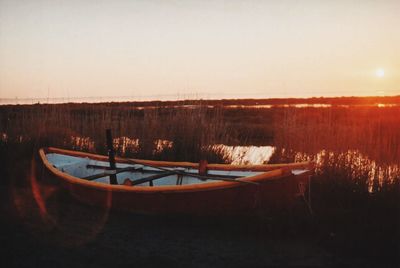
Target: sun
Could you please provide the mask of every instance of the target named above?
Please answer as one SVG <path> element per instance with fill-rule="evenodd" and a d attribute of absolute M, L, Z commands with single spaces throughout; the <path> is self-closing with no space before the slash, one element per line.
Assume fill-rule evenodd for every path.
<path fill-rule="evenodd" d="M 384 77 L 385 73 L 384 69 L 380 68 L 378 70 L 377 68 L 375 75 L 376 73 L 376 76 L 381 78 Z"/>

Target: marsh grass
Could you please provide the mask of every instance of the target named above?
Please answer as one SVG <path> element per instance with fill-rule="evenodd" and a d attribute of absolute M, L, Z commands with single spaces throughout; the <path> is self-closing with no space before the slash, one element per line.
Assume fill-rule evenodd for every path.
<path fill-rule="evenodd" d="M 400 179 L 400 133 L 399 120 L 400 108 L 396 107 L 381 108 L 377 107 L 333 107 L 321 109 L 306 108 L 302 109 L 290 108 L 282 109 L 276 113 L 274 143 L 277 149 L 270 162 L 288 162 L 306 160 L 311 160 L 317 162 L 317 172 L 323 179 L 333 182 L 330 184 L 345 184 L 362 191 L 371 192 L 385 191 L 389 189 L 398 191 L 398 183 Z"/>
<path fill-rule="evenodd" d="M 105 129 L 111 128 L 115 138 L 114 142 L 119 155 L 132 157 L 194 161 L 207 156 L 216 161 L 222 162 L 224 157 L 208 151 L 206 146 L 225 141 L 229 141 L 233 135 L 230 126 L 224 122 L 220 109 L 209 109 L 203 106 L 179 109 L 158 107 L 154 107 L 147 109 L 139 109 L 123 106 L 116 108 L 110 108 L 106 105 L 92 105 L 88 104 L 76 105 L 61 104 L 63 105 L 44 105 L 0 107 L 0 131 L 3 143 L 26 142 L 30 141 L 42 146 L 55 146 L 70 149 L 76 149 L 100 153 L 105 153 Z M 162 151 L 158 150 L 160 141 L 168 141 L 174 145 Z"/>
<path fill-rule="evenodd" d="M 376 107 L 336 107 L 319 109 L 311 108 L 295 109 L 297 108 L 288 108 L 282 109 L 275 114 L 275 128 L 274 143 L 277 147 L 286 148 L 294 151 L 312 153 L 314 154 L 323 149 L 335 152 L 341 152 L 357 150 L 381 164 L 387 164 L 400 163 L 400 132 L 399 121 L 400 107 L 394 107 L 380 108 Z"/>
<path fill-rule="evenodd" d="M 52 146 L 105 154 L 105 128 L 112 128 L 114 137 L 114 143 L 118 155 L 122 156 L 163 160 L 188 161 L 196 162 L 205 157 L 210 162 L 233 162 L 225 150 L 215 150 L 215 144 L 238 145 L 273 145 L 277 149 L 269 162 L 288 162 L 306 160 L 317 161 L 319 173 L 337 183 L 342 179 L 363 188 L 366 192 L 376 192 L 392 186 L 399 180 L 400 148 L 400 107 L 354 106 L 347 107 L 337 106 L 318 108 L 273 107 L 268 109 L 252 108 L 228 108 L 221 105 L 208 106 L 200 101 L 181 107 L 172 107 L 164 106 L 160 103 L 147 107 L 139 107 L 129 103 L 34 105 L 0 106 L 0 123 L 1 143 L 13 144 L 20 143 L 33 143 L 36 147 Z"/>

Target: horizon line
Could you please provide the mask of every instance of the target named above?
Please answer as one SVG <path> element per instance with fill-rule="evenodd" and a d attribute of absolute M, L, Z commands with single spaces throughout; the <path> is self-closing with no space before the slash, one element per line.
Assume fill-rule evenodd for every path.
<path fill-rule="evenodd" d="M 135 96 L 120 96 L 82 97 L 70 97 L 68 98 L 64 97 L 42 98 L 0 98 L 0 105 L 23 105 L 46 104 L 65 104 L 72 103 L 76 104 L 85 103 L 89 104 L 110 103 L 142 102 L 173 102 L 196 101 L 209 101 L 238 100 L 236 101 L 245 100 L 292 100 L 327 99 L 350 98 L 387 98 L 400 97 L 400 94 L 379 96 L 377 95 L 362 95 L 322 96 L 300 97 L 278 97 L 256 98 L 252 97 L 232 98 L 194 98 L 186 98 L 178 99 L 180 98 L 168 99 L 151 99 L 152 96 L 171 96 L 171 94 L 166 94 L 164 95 L 152 95 L 139 97 Z M 147 99 L 140 99 L 145 98 Z"/>

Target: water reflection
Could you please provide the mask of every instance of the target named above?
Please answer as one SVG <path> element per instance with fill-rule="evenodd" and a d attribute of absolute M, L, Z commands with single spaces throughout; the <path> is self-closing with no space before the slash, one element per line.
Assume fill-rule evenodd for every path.
<path fill-rule="evenodd" d="M 231 159 L 231 164 L 236 165 L 252 165 L 265 164 L 269 161 L 275 150 L 275 148 L 271 146 L 230 146 L 222 144 L 217 144 L 210 147 L 212 151 L 217 152 L 222 152 L 227 159 Z"/>
<path fill-rule="evenodd" d="M 207 147 L 207 150 L 221 154 L 233 165 L 250 165 L 267 164 L 273 156 L 280 162 L 291 162 L 312 161 L 316 163 L 316 172 L 323 172 L 328 169 L 335 170 L 339 170 L 347 176 L 354 179 L 366 178 L 368 186 L 371 190 L 387 183 L 392 183 L 399 179 L 400 173 L 400 166 L 396 164 L 381 164 L 376 161 L 371 159 L 366 155 L 357 150 L 350 150 L 343 152 L 337 152 L 325 150 L 321 150 L 315 154 L 300 152 L 293 152 L 283 149 L 278 149 L 272 146 L 233 146 L 222 144 L 216 144 Z M 122 157 L 128 152 L 139 153 L 140 149 L 140 140 L 136 138 L 122 137 L 114 138 L 114 145 L 118 152 Z M 89 137 L 78 137 L 72 136 L 70 141 L 72 149 L 77 150 L 95 151 L 95 142 Z M 173 146 L 173 142 L 168 140 L 156 139 L 153 143 L 152 151 L 154 155 L 161 153 L 166 149 L 171 149 Z"/>
<path fill-rule="evenodd" d="M 129 153 L 140 153 L 140 140 L 137 138 L 132 138 L 123 136 L 119 137 L 113 139 L 114 148 L 115 148 L 117 152 L 123 156 Z M 70 144 L 73 150 L 79 150 L 91 152 L 96 152 L 96 143 L 91 137 L 87 137 L 71 136 L 69 142 L 64 143 L 65 145 Z M 168 140 L 157 139 L 153 141 L 153 151 L 152 149 L 153 154 L 157 154 L 168 148 L 173 148 L 173 142 Z"/>
<path fill-rule="evenodd" d="M 260 104 L 232 105 L 223 105 L 224 108 L 237 109 L 237 108 L 244 109 L 249 109 L 256 108 L 260 109 L 281 108 L 323 108 L 340 107 L 344 108 L 357 107 L 377 107 L 382 108 L 397 107 L 400 105 L 396 103 L 389 103 L 383 104 L 385 103 L 369 104 L 359 104 L 361 105 L 353 104 L 338 104 L 316 103 L 298 103 L 296 104 L 269 104 L 271 105 L 266 104 L 258 105 Z"/>
<path fill-rule="evenodd" d="M 294 158 L 294 162 L 307 161 L 314 161 L 316 164 L 316 173 L 328 173 L 331 171 L 336 171 L 337 176 L 345 176 L 356 180 L 365 182 L 369 192 L 373 192 L 381 190 L 387 184 L 391 184 L 400 179 L 400 166 L 397 164 L 388 165 L 382 164 L 378 164 L 377 161 L 371 159 L 367 156 L 357 150 L 349 150 L 345 152 L 337 152 L 322 150 L 315 155 L 299 152 L 295 153 Z"/>
<path fill-rule="evenodd" d="M 116 147 L 118 151 L 124 155 L 125 155 L 127 151 L 134 153 L 138 153 L 139 151 L 139 139 L 135 138 L 131 138 L 124 136 L 123 137 L 115 138 L 113 140 L 114 147 Z"/>
<path fill-rule="evenodd" d="M 11 140 L 14 142 L 21 143 L 29 141 L 31 138 L 29 136 L 25 135 L 17 135 L 13 136 L 3 132 L 4 133 L 0 133 L 0 142 L 5 142 L 5 143 Z"/>
<path fill-rule="evenodd" d="M 94 152 L 95 146 L 95 144 L 90 137 L 71 136 L 70 144 L 71 144 L 73 150 L 83 150 L 91 152 Z"/>
<path fill-rule="evenodd" d="M 379 103 L 378 102 L 377 107 L 381 108 L 392 107 L 396 107 L 400 105 L 396 104 L 387 104 Z"/>
<path fill-rule="evenodd" d="M 153 154 L 155 154 L 160 153 L 166 149 L 169 149 L 173 147 L 173 142 L 168 140 L 164 140 L 158 139 L 154 141 L 155 149 L 154 147 Z"/>
<path fill-rule="evenodd" d="M 275 150 L 275 147 L 269 146 L 232 146 L 221 144 L 216 144 L 211 146 L 207 146 L 207 149 L 213 152 L 222 153 L 226 158 L 231 160 L 229 164 L 236 165 L 255 165 L 268 163 Z M 114 146 L 119 154 L 125 155 L 127 152 L 134 153 L 138 153 L 140 149 L 140 142 L 138 138 L 121 137 L 113 139 Z M 71 136 L 71 142 L 73 150 L 83 150 L 93 152 L 95 151 L 95 142 L 89 137 L 79 137 Z M 171 149 L 173 146 L 173 141 L 158 139 L 153 141 L 153 154 L 158 154 L 167 149 Z"/>
<path fill-rule="evenodd" d="M 215 144 L 204 148 L 207 150 L 222 155 L 225 160 L 234 165 L 251 165 L 266 164 L 270 162 L 291 162 L 312 161 L 316 163 L 316 172 L 320 174 L 330 174 L 339 178 L 341 176 L 353 179 L 365 184 L 369 191 L 373 192 L 381 190 L 388 184 L 392 184 L 400 180 L 400 165 L 396 163 L 386 163 L 379 162 L 358 150 L 336 151 L 322 149 L 314 153 L 299 152 L 271 146 L 234 146 L 222 144 Z M 141 144 L 139 139 L 123 136 L 114 138 L 113 142 L 118 154 L 122 156 L 133 153 L 140 157 Z M 96 152 L 96 143 L 91 137 L 70 136 L 70 140 L 64 143 L 66 148 L 77 150 L 92 152 Z M 157 139 L 149 143 L 152 148 L 148 148 L 155 155 L 162 153 L 164 150 L 173 148 L 174 144 L 171 140 Z M 0 133 L 0 141 L 7 142 L 9 137 L 6 133 Z M 21 143 L 26 139 L 20 134 L 16 139 Z"/>
<path fill-rule="evenodd" d="M 1 141 L 6 142 L 7 142 L 8 135 L 5 133 L 1 133 L 0 138 Z"/>

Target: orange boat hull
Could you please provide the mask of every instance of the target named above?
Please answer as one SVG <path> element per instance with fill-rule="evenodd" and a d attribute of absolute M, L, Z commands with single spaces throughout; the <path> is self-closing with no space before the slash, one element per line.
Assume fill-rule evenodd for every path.
<path fill-rule="evenodd" d="M 61 172 L 48 162 L 46 156 L 47 152 L 60 152 L 75 156 L 83 156 L 99 160 L 105 160 L 105 156 L 95 155 L 52 148 L 40 149 L 40 156 L 46 171 L 46 175 L 66 189 L 73 197 L 84 203 L 92 205 L 138 213 L 153 214 L 179 214 L 202 215 L 221 215 L 244 214 L 259 212 L 270 212 L 290 209 L 298 202 L 302 202 L 310 178 L 311 170 L 300 175 L 293 175 L 289 169 L 302 165 L 283 165 L 279 168 L 263 165 L 264 169 L 269 172 L 254 177 L 250 180 L 258 183 L 258 185 L 222 181 L 202 184 L 153 187 L 139 186 L 111 185 L 83 180 Z M 219 168 L 226 170 L 231 165 L 219 165 Z M 166 166 L 172 162 L 159 162 Z M 156 160 L 150 163 L 157 164 Z M 237 168 L 233 165 L 232 169 Z"/>

